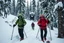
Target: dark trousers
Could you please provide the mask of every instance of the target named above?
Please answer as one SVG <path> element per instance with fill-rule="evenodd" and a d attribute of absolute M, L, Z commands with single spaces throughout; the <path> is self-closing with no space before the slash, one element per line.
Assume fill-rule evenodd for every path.
<path fill-rule="evenodd" d="M 43 30 L 41 28 L 40 30 L 41 35 L 41 39 L 42 41 L 44 37 L 45 39 L 47 35 L 47 29 Z M 43 36 L 43 32 L 44 30 L 44 35 Z"/>
<path fill-rule="evenodd" d="M 19 34 L 22 39 L 24 39 L 24 37 L 23 30 L 25 29 L 18 29 Z"/>
<path fill-rule="evenodd" d="M 33 31 L 34 30 L 34 26 L 32 26 Z"/>

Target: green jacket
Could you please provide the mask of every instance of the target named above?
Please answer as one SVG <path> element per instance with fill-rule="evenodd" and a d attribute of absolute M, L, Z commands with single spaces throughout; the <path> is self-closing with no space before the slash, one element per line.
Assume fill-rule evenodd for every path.
<path fill-rule="evenodd" d="M 20 18 L 22 19 L 17 19 L 16 23 L 14 24 L 18 25 L 18 28 L 21 28 L 25 26 L 26 24 L 26 20 L 25 22 L 24 18 Z"/>

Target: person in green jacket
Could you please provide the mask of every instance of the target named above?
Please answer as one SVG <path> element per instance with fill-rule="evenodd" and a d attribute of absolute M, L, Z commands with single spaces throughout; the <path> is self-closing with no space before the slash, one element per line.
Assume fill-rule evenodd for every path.
<path fill-rule="evenodd" d="M 20 37 L 20 41 L 24 39 L 24 34 L 23 33 L 24 27 L 26 24 L 26 22 L 20 13 L 18 16 L 18 18 L 14 25 L 13 26 L 14 28 L 17 24 L 18 26 L 18 31 L 21 38 Z"/>

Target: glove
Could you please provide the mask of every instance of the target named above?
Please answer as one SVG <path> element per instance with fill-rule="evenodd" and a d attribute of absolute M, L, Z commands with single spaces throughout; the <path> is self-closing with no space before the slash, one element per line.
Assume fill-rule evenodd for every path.
<path fill-rule="evenodd" d="M 48 21 L 48 25 L 50 23 L 49 19 Z"/>
<path fill-rule="evenodd" d="M 12 26 L 15 27 L 17 25 L 15 24 Z"/>
<path fill-rule="evenodd" d="M 39 26 L 41 26 L 40 24 Z"/>

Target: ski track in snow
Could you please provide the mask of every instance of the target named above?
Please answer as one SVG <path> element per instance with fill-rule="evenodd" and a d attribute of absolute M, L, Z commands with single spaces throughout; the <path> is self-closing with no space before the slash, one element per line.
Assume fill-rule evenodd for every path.
<path fill-rule="evenodd" d="M 25 19 L 27 23 L 24 28 L 24 32 L 25 31 L 27 35 L 27 39 L 24 33 L 24 37 L 25 39 L 21 41 L 20 41 L 18 37 L 19 37 L 18 31 L 17 27 L 18 29 L 17 25 L 14 29 L 13 39 L 11 41 L 11 35 L 13 28 L 14 27 L 8 26 L 10 25 L 4 22 L 7 21 L 1 17 L 0 18 L 0 25 L 1 23 L 0 28 L 0 43 L 43 43 L 43 42 L 39 40 L 41 40 L 40 37 L 40 30 L 38 36 L 37 36 L 39 39 L 36 38 L 37 33 L 39 29 L 38 24 L 37 26 L 37 22 L 33 22 L 35 23 L 35 30 L 32 30 L 31 25 L 31 23 L 34 21 L 30 20 L 32 21 L 28 20 Z M 52 39 L 51 43 L 63 43 L 64 41 L 64 39 L 60 39 L 56 37 L 58 36 L 56 35 L 58 31 L 57 32 L 57 28 L 54 28 L 54 30 L 51 30 L 52 38 Z M 50 37 L 49 28 L 47 28 L 48 32 L 47 36 L 47 40 L 50 40 Z M 13 20 L 15 18 L 12 19 L 10 16 L 7 20 L 11 20 L 9 22 Z M 10 18 L 11 19 L 9 19 L 9 18 Z M 12 23 L 11 24 L 12 26 Z"/>

